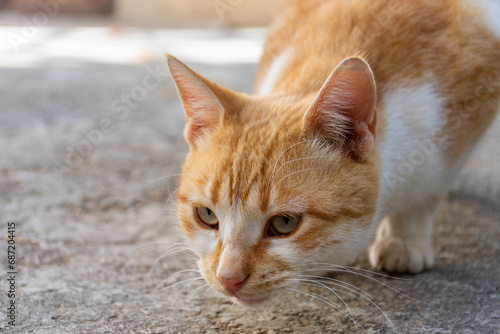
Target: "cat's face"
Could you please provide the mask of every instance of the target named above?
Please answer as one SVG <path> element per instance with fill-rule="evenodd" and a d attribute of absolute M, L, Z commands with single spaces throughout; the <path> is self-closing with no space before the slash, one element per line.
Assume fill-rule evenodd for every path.
<path fill-rule="evenodd" d="M 353 260 L 368 241 L 375 211 L 378 185 L 374 152 L 366 141 L 374 138 L 358 138 L 361 134 L 369 136 L 371 123 L 366 129 L 356 129 L 356 124 L 350 133 L 333 135 L 332 126 L 338 131 L 347 131 L 341 124 L 350 119 L 335 116 L 327 130 L 321 131 L 318 126 L 321 111 L 311 107 L 312 99 L 298 100 L 287 98 L 257 98 L 234 93 L 214 85 L 191 72 L 174 58 L 169 58 L 169 65 L 186 111 L 187 123 L 185 134 L 191 148 L 185 162 L 179 192 L 179 214 L 183 230 L 191 246 L 199 257 L 199 267 L 205 279 L 215 290 L 243 304 L 255 304 L 298 284 L 302 274 L 313 274 L 309 270 L 324 267 L 324 263 L 343 265 Z"/>

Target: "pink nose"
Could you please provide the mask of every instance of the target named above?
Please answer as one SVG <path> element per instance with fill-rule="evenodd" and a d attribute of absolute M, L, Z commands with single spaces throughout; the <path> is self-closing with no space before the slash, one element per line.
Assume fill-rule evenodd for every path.
<path fill-rule="evenodd" d="M 234 295 L 235 295 L 238 290 L 240 290 L 248 278 L 250 276 L 242 273 L 234 276 L 230 277 L 217 276 L 218 279 L 225 288 Z"/>

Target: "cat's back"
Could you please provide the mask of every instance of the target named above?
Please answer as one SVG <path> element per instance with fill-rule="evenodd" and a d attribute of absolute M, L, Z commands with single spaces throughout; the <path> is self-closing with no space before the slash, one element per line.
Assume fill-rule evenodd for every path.
<path fill-rule="evenodd" d="M 450 138 L 451 133 L 467 133 L 471 140 L 457 148 L 456 152 L 450 151 L 452 156 L 457 156 L 476 140 L 493 118 L 499 107 L 500 85 L 500 1 L 490 0 L 376 0 L 303 0 L 295 3 L 276 23 L 272 30 L 266 45 L 257 76 L 257 93 L 262 95 L 271 94 L 290 94 L 302 96 L 314 96 L 335 66 L 345 58 L 355 55 L 364 57 L 372 68 L 377 86 L 381 128 L 385 122 L 384 107 L 395 95 L 409 109 L 420 100 L 425 107 L 438 102 L 439 106 L 434 113 L 421 109 L 414 113 L 427 112 L 429 117 L 441 119 L 440 129 L 451 141 L 461 141 L 460 137 Z M 400 96 L 401 90 L 409 96 Z"/>
<path fill-rule="evenodd" d="M 374 72 L 379 87 L 392 84 L 397 85 L 399 80 L 406 80 L 425 76 L 427 72 L 432 71 L 439 75 L 455 75 L 460 68 L 455 68 L 453 73 L 444 73 L 453 67 L 469 68 L 489 63 L 498 71 L 500 50 L 500 1 L 490 0 L 379 0 L 375 1 L 363 0 L 301 0 L 292 5 L 272 28 L 260 63 L 257 84 L 258 91 L 276 60 L 280 61 L 283 70 L 276 74 L 274 85 L 266 93 L 283 89 L 299 89 L 293 85 L 294 81 L 304 83 L 305 79 L 313 79 L 313 84 L 300 89 L 304 93 L 317 90 L 335 66 L 345 58 L 354 55 L 362 55 L 368 60 Z"/>

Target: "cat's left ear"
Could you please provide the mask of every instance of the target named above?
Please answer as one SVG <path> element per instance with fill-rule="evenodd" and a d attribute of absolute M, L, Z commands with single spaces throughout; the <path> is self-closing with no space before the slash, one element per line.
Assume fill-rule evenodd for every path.
<path fill-rule="evenodd" d="M 376 124 L 376 88 L 373 74 L 368 64 L 362 59 L 354 57 L 342 61 L 330 75 L 304 116 L 303 123 L 305 131 L 337 147 L 341 147 L 349 151 L 350 155 L 357 160 L 365 160 L 374 149 Z"/>
<path fill-rule="evenodd" d="M 196 73 L 179 60 L 171 55 L 167 55 L 167 62 L 169 70 L 174 81 L 186 115 L 186 125 L 184 131 L 185 139 L 192 148 L 196 147 L 199 140 L 208 135 L 220 125 L 224 118 L 225 110 L 230 109 L 238 100 L 237 95 L 229 90 L 219 86 Z"/>

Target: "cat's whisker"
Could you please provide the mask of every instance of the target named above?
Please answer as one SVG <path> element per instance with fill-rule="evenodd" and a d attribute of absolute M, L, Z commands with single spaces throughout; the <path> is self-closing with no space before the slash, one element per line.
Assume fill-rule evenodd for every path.
<path fill-rule="evenodd" d="M 161 281 L 161 282 L 158 286 L 158 287 L 161 286 L 167 282 L 172 279 L 176 276 L 187 272 L 194 272 L 199 274 L 199 271 L 195 269 L 185 269 L 176 272 L 170 275 L 165 279 Z"/>
<path fill-rule="evenodd" d="M 135 190 L 136 192 L 139 191 L 144 188 L 154 183 L 164 179 L 168 179 L 172 177 L 178 176 L 182 176 L 184 174 L 182 173 L 177 173 L 179 174 L 175 174 L 164 176 L 149 182 Z"/>
<path fill-rule="evenodd" d="M 204 278 L 200 276 L 201 277 L 190 278 L 165 287 L 160 289 L 159 287 L 164 284 L 165 282 L 164 280 L 158 287 L 158 288 L 151 292 L 150 294 L 162 292 L 166 290 L 170 289 L 176 286 L 178 286 L 182 284 L 185 284 L 193 282 L 200 280 L 204 280 Z"/>
<path fill-rule="evenodd" d="M 351 294 L 344 291 L 341 291 L 344 293 L 348 295 L 350 295 L 369 307 L 373 311 L 374 311 L 372 305 L 378 310 L 390 325 L 395 332 L 397 332 L 397 330 L 393 323 L 388 316 L 376 302 L 369 298 L 364 295 L 368 295 L 367 293 L 362 290 L 360 291 L 363 291 L 363 294 L 359 294 L 360 297 Z M 326 284 L 331 284 L 333 283 L 326 281 L 322 281 Z M 370 303 L 368 304 L 362 299 L 364 298 L 367 301 Z M 343 288 L 347 289 L 347 288 L 340 286 Z"/>
<path fill-rule="evenodd" d="M 311 304 L 312 302 L 309 300 L 305 298 L 300 295 L 297 295 L 294 291 L 293 293 L 293 297 L 301 300 L 307 303 L 307 304 Z M 290 292 L 292 291 L 288 291 L 286 290 L 284 291 Z M 355 324 L 356 328 L 358 328 L 357 325 L 356 326 Z"/>
<path fill-rule="evenodd" d="M 167 205 L 162 209 L 162 213 L 161 214 L 157 216 L 157 218 L 162 220 L 162 222 L 165 221 L 177 222 L 181 220 L 180 215 L 177 207 Z M 179 227 L 177 223 L 172 227 L 176 229 Z"/>
<path fill-rule="evenodd" d="M 303 277 L 311 279 L 323 280 L 324 282 L 328 282 L 333 285 L 338 285 L 338 286 L 346 289 L 362 296 L 368 299 L 373 297 L 373 296 L 356 286 L 352 284 L 339 280 L 328 277 L 319 276 L 311 275 L 296 275 L 299 277 Z"/>
<path fill-rule="evenodd" d="M 162 211 L 162 216 L 164 216 L 166 211 L 166 209 L 169 203 L 173 196 L 180 188 L 180 186 L 176 188 L 170 195 L 166 202 Z"/>
<path fill-rule="evenodd" d="M 271 194 L 275 187 L 277 186 L 286 178 L 299 173 L 308 171 L 313 170 L 319 170 L 323 168 L 306 168 L 288 174 L 282 178 L 275 184 L 273 186 L 271 189 Z"/>
<path fill-rule="evenodd" d="M 164 280 L 161 282 L 164 283 L 169 280 L 170 280 L 174 277 L 181 274 L 186 273 L 193 272 L 199 274 L 199 270 L 195 269 L 197 268 L 194 268 L 190 269 L 184 269 L 176 272 L 172 274 Z"/>
<path fill-rule="evenodd" d="M 373 281 L 391 290 L 392 291 L 397 293 L 405 297 L 417 302 L 421 302 L 420 301 L 409 296 L 386 284 L 376 279 L 365 274 L 359 273 L 357 273 L 350 269 L 343 266 L 331 265 L 332 266 L 331 271 L 336 272 L 342 272 L 349 273 L 354 275 L 363 277 Z M 313 269 L 307 269 L 303 271 L 313 271 Z M 383 276 L 385 275 L 381 274 L 379 275 Z M 385 277 L 389 277 L 391 276 L 387 276 Z M 314 270 L 317 271 L 318 269 Z"/>
<path fill-rule="evenodd" d="M 344 291 L 338 291 L 344 293 L 353 297 L 362 302 L 373 310 L 371 306 L 364 301 L 364 300 L 368 301 L 371 305 L 375 306 L 378 310 L 384 317 L 388 321 L 392 328 L 396 331 L 396 329 L 392 322 L 387 315 L 371 298 L 373 298 L 371 295 L 361 289 L 350 284 L 342 281 L 326 277 L 316 276 L 302 275 L 298 276 L 304 276 L 316 279 L 318 280 L 304 280 L 310 282 L 314 282 L 315 284 L 319 284 L 324 287 L 331 291 L 328 287 L 324 286 L 324 284 L 329 284 L 340 287 L 349 291 L 353 292 L 354 294 L 349 293 Z M 346 286 L 350 286 L 355 288 L 355 290 L 348 287 Z"/>
<path fill-rule="evenodd" d="M 185 255 L 195 256 L 193 257 L 197 258 L 194 252 L 187 243 L 176 242 L 162 241 L 155 242 L 151 242 L 139 245 L 126 252 L 124 256 L 129 257 L 134 253 L 138 251 L 139 249 L 155 245 L 164 244 L 169 246 L 166 251 L 159 256 L 154 262 L 148 272 L 147 277 L 143 285 L 144 289 L 149 283 L 151 281 L 152 273 L 154 269 L 160 260 L 166 257 L 177 253 L 183 251 L 188 251 Z"/>
<path fill-rule="evenodd" d="M 182 244 L 179 246 L 170 248 L 158 257 L 151 266 L 151 268 L 148 273 L 146 281 L 143 285 L 147 285 L 149 281 L 150 282 L 154 268 L 158 265 L 159 261 L 167 257 L 182 251 L 188 251 L 191 253 L 184 253 L 187 255 L 196 256 L 192 249 L 191 249 L 186 245 L 182 245 Z M 162 284 L 175 275 L 176 274 L 173 274 L 163 281 Z M 184 271 L 194 271 L 198 272 L 197 270 L 193 269 L 188 269 Z"/>
<path fill-rule="evenodd" d="M 186 255 L 192 256 L 196 258 L 197 260 L 197 256 L 193 251 L 193 250 L 188 247 L 184 246 L 180 246 L 176 247 L 173 247 L 169 249 L 160 255 L 155 261 L 152 266 L 154 268 L 155 265 L 161 260 L 169 256 L 176 254 L 180 252 L 188 251 L 188 253 L 183 253 Z"/>
<path fill-rule="evenodd" d="M 328 270 L 331 268 L 340 268 L 345 269 L 352 270 L 351 273 L 355 275 L 357 275 L 356 270 L 382 277 L 397 280 L 402 280 L 413 281 L 416 279 L 414 278 L 408 278 L 398 277 L 390 275 L 385 274 L 371 270 L 367 269 L 350 266 L 345 266 L 347 265 L 342 266 L 328 263 L 310 263 L 310 265 L 319 265 L 324 266 L 327 268 L 324 270 Z M 305 269 L 308 270 L 318 270 L 316 269 Z"/>
<path fill-rule="evenodd" d="M 341 293 L 349 296 L 354 298 L 370 308 L 373 311 L 375 311 L 372 306 L 369 298 L 361 293 L 353 290 L 346 287 L 341 284 L 336 284 L 328 281 L 318 280 L 304 280 L 307 281 L 311 281 L 315 286 L 319 286 L 324 287 L 323 284 L 328 285 L 332 285 L 337 287 L 339 288 L 333 288 L 329 286 L 325 287 L 325 288 L 329 290 L 332 289 L 339 293 Z M 345 290 L 352 291 L 353 293 L 345 291 Z M 370 301 L 370 303 L 369 302 L 365 301 L 366 300 Z M 308 285 L 312 285 L 310 284 L 305 284 Z M 322 283 L 320 284 L 317 283 Z"/>
<path fill-rule="evenodd" d="M 271 174 L 270 181 L 270 183 L 272 183 L 277 175 L 278 175 L 279 171 L 286 165 L 294 162 L 313 159 L 327 158 L 331 158 L 333 156 L 327 155 L 321 155 L 319 156 L 314 156 L 299 158 L 294 159 L 283 163 L 274 174 Z"/>
<path fill-rule="evenodd" d="M 314 293 L 292 288 L 287 288 L 286 291 L 290 291 L 296 293 L 302 294 L 306 296 L 313 297 L 311 298 L 316 299 L 330 306 L 336 310 L 342 313 L 342 314 L 350 319 L 357 328 L 358 326 L 357 321 L 349 314 L 342 310 L 338 305 L 338 304 L 325 297 L 322 296 Z"/>
<path fill-rule="evenodd" d="M 334 289 L 329 287 L 322 283 L 317 281 L 306 279 L 301 279 L 300 282 L 305 282 L 302 284 L 304 284 L 312 286 L 318 286 L 326 288 L 328 290 L 334 294 L 343 304 L 346 308 L 352 319 L 354 317 L 349 307 L 344 300 Z M 358 298 L 352 295 L 351 296 Z M 347 293 L 348 294 L 350 295 L 351 294 Z"/>
<path fill-rule="evenodd" d="M 292 145 L 291 145 L 282 151 L 276 160 L 272 170 L 271 173 L 271 175 L 273 175 L 277 165 L 281 158 L 286 152 L 292 148 L 301 144 L 308 143 L 308 142 L 312 142 L 316 141 L 314 140 L 309 139 L 311 140 L 306 140 L 298 142 Z M 268 192 L 271 180 L 269 179 L 267 185 L 265 194 L 266 193 Z"/>
<path fill-rule="evenodd" d="M 188 251 L 189 252 L 184 254 L 197 257 L 196 256 L 196 255 L 192 249 L 185 245 L 177 245 L 179 246 L 174 246 L 168 249 L 161 254 L 156 261 L 158 261 L 168 256 L 184 251 Z"/>
<path fill-rule="evenodd" d="M 196 288 L 190 292 L 190 294 L 194 293 L 199 290 L 203 288 L 205 288 L 210 287 L 211 289 L 210 285 L 208 285 L 205 281 L 204 284 L 199 287 Z"/>
<path fill-rule="evenodd" d="M 183 282 L 183 284 L 182 288 L 178 289 L 175 290 L 174 295 L 174 300 L 178 300 L 181 294 L 193 284 L 195 284 L 200 281 L 197 280 L 193 280 L 189 282 Z M 158 293 L 162 292 L 168 289 L 170 287 L 166 287 L 158 291 Z M 188 292 L 187 294 L 187 298 L 190 298 L 191 292 Z M 201 283 L 203 283 L 202 286 L 204 286 L 204 281 Z"/>
<path fill-rule="evenodd" d="M 197 283 L 197 280 L 194 280 L 184 285 L 181 289 L 177 291 L 176 296 L 179 297 L 188 287 L 189 289 L 191 285 Z M 203 279 L 201 287 L 203 287 L 207 285 L 206 281 Z M 192 290 L 188 293 L 188 297 L 190 297 L 193 292 L 193 290 Z M 201 288 L 199 287 L 194 290 Z"/>
<path fill-rule="evenodd" d="M 207 294 L 208 292 L 213 290 L 213 288 L 208 284 L 206 284 L 207 288 L 204 292 L 204 294 Z"/>
<path fill-rule="evenodd" d="M 206 299 L 208 304 L 213 305 L 211 304 L 216 304 L 221 302 L 221 300 L 226 301 L 230 301 L 234 303 L 235 302 L 231 300 L 227 297 L 223 297 L 215 290 L 210 286 L 208 286 L 203 292 L 203 298 L 205 298 Z"/>
<path fill-rule="evenodd" d="M 193 295 L 198 291 L 204 288 L 206 289 L 202 291 L 204 292 L 199 293 L 205 294 L 210 288 L 211 290 L 211 286 L 205 282 L 202 285 L 190 291 L 188 295 L 188 298 L 191 298 L 192 294 Z"/>
<path fill-rule="evenodd" d="M 151 242 L 139 245 L 134 247 L 130 250 L 125 253 L 128 257 L 132 252 L 135 252 L 142 248 L 144 248 L 150 246 L 162 244 L 173 245 L 183 245 L 187 247 L 190 246 L 186 243 L 173 242 L 165 241 L 158 241 L 154 242 Z"/>

